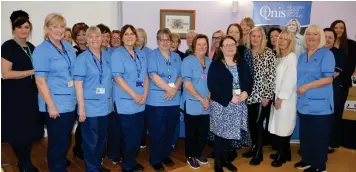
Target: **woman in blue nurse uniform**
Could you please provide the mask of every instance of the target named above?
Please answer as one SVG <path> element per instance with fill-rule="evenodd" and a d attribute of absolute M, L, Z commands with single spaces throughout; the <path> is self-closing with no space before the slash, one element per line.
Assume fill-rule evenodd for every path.
<path fill-rule="evenodd" d="M 64 17 L 56 13 L 52 13 L 47 16 L 44 23 L 45 39 L 42 43 L 35 48 L 33 55 L 33 64 L 36 78 L 36 82 L 39 92 L 39 110 L 45 114 L 48 136 L 48 167 L 51 172 L 61 172 L 66 171 L 66 155 L 71 142 L 71 132 L 73 128 L 76 102 L 76 95 L 73 80 L 73 69 L 76 56 L 75 51 L 71 45 L 65 41 L 61 41 L 65 33 L 66 21 Z"/>
<path fill-rule="evenodd" d="M 328 48 L 324 47 L 325 43 L 325 36 L 323 31 L 318 25 L 311 25 L 306 29 L 305 36 L 305 41 L 304 45 L 308 50 L 300 56 L 298 60 L 297 73 L 297 111 L 300 117 L 300 151 L 302 159 L 301 161 L 295 164 L 295 167 L 309 172 L 326 171 L 326 164 L 329 141 L 329 135 L 332 116 L 334 110 L 333 95 L 333 85 L 332 85 L 335 67 L 335 61 L 333 53 Z"/>
<path fill-rule="evenodd" d="M 186 138 L 185 145 L 185 156 L 186 154 L 188 164 L 194 169 L 200 168 L 199 162 L 202 164 L 207 164 L 208 160 L 202 156 L 209 130 L 209 126 L 210 120 L 209 116 L 210 112 L 210 93 L 207 84 L 207 74 L 212 60 L 208 56 L 208 37 L 205 35 L 199 34 L 193 39 L 192 46 L 193 55 L 186 57 L 183 62 L 181 67 L 183 82 L 184 80 L 183 104 L 183 108 L 185 112 L 184 118 L 185 122 L 185 133 Z"/>
<path fill-rule="evenodd" d="M 120 47 L 112 53 L 111 60 L 112 75 L 114 76 L 115 80 L 113 91 L 114 92 L 113 97 L 115 112 L 117 112 L 115 121 L 118 121 L 120 128 L 121 138 L 123 139 L 122 152 L 121 154 L 123 159 L 122 168 L 124 172 L 139 171 L 143 171 L 143 166 L 137 163 L 135 159 L 140 146 L 144 124 L 144 114 L 146 99 L 148 91 L 147 60 L 143 52 L 135 48 L 134 48 L 137 37 L 136 29 L 131 25 L 125 25 L 121 30 L 120 36 L 121 34 L 122 43 Z"/>
<path fill-rule="evenodd" d="M 151 142 L 150 159 L 150 163 L 156 172 L 165 170 L 161 163 L 163 163 L 168 166 L 174 165 L 173 161 L 169 157 L 172 150 L 172 140 L 175 127 L 179 119 L 180 111 L 180 90 L 182 81 L 180 72 L 181 68 L 181 59 L 177 53 L 170 51 L 171 37 L 171 33 L 169 29 L 162 29 L 157 32 L 157 40 L 158 48 L 152 50 L 148 58 L 148 72 L 150 76 L 149 96 L 147 98 L 147 112 L 148 128 Z"/>
<path fill-rule="evenodd" d="M 108 115 L 111 111 L 110 99 L 111 91 L 111 71 L 109 61 L 109 56 L 107 52 L 100 50 L 102 41 L 100 28 L 94 27 L 90 27 L 86 32 L 86 39 L 88 44 L 89 50 L 86 51 L 79 55 L 75 63 L 74 70 L 74 82 L 77 94 L 78 108 L 79 122 L 81 122 L 84 158 L 86 169 L 86 171 L 109 171 L 109 170 L 101 166 L 101 159 L 104 149 L 107 135 L 108 121 Z"/>

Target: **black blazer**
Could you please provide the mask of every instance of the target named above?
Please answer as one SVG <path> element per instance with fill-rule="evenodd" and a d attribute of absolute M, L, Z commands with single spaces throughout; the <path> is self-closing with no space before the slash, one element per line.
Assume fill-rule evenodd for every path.
<path fill-rule="evenodd" d="M 214 60 L 211 64 L 208 72 L 208 76 L 207 80 L 208 84 L 208 88 L 211 93 L 211 100 L 213 100 L 225 107 L 227 107 L 233 97 L 232 93 L 233 85 L 233 76 L 229 70 L 228 70 L 223 62 L 219 60 Z M 253 79 L 250 73 L 249 67 L 245 60 L 244 60 L 243 56 L 240 56 L 240 62 L 239 60 L 238 70 L 240 86 L 241 92 L 246 91 L 249 96 L 252 93 Z"/>

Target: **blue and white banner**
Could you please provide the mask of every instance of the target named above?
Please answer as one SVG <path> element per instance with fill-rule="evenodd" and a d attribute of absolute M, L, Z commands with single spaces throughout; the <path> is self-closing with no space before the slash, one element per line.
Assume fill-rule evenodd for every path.
<path fill-rule="evenodd" d="M 284 25 L 288 23 L 292 19 L 297 19 L 300 23 L 302 27 L 307 27 L 310 23 L 311 8 L 312 2 L 310 1 L 272 1 L 274 2 L 266 1 L 255 1 L 253 8 L 253 20 L 256 25 Z"/>

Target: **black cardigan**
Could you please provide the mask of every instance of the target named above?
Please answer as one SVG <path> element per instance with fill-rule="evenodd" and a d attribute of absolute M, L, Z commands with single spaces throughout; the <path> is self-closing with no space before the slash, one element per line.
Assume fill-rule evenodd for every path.
<path fill-rule="evenodd" d="M 223 62 L 219 60 L 214 60 L 211 64 L 208 72 L 208 76 L 207 80 L 208 84 L 208 88 L 211 93 L 211 100 L 213 100 L 225 107 L 227 107 L 233 97 L 232 93 L 233 85 L 233 76 L 229 70 L 228 70 Z M 237 71 L 238 70 L 240 86 L 241 92 L 246 91 L 249 96 L 252 93 L 253 79 L 250 73 L 248 65 L 242 56 L 240 56 L 240 59 Z"/>

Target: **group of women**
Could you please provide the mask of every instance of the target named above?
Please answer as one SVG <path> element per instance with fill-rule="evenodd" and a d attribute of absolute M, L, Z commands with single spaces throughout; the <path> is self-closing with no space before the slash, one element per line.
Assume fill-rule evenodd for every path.
<path fill-rule="evenodd" d="M 139 149 L 145 147 L 145 137 L 148 129 L 151 146 L 149 162 L 155 171 L 164 171 L 164 166 L 175 165 L 170 156 L 176 141 L 180 112 L 184 112 L 185 132 L 185 154 L 188 163 L 194 170 L 209 162 L 202 154 L 208 138 L 214 142 L 214 152 L 208 156 L 214 158 L 214 168 L 216 172 L 223 172 L 223 166 L 232 171 L 238 170 L 231 162 L 237 157 L 236 148 L 247 146 L 252 142 L 250 150 L 241 156 L 251 158 L 250 165 L 259 165 L 263 160 L 264 122 L 267 117 L 267 127 L 269 132 L 275 136 L 273 144 L 278 153 L 270 155 L 274 160 L 271 165 L 278 168 L 291 159 L 290 138 L 294 130 L 297 113 L 300 118 L 300 153 L 303 159 L 294 166 L 307 172 L 326 171 L 328 147 L 335 148 L 340 147 L 339 130 L 342 112 L 355 64 L 355 42 L 347 39 L 346 26 L 343 21 L 335 21 L 330 27 L 323 30 L 318 25 L 311 25 L 305 30 L 304 38 L 299 34 L 300 28 L 297 20 L 292 20 L 288 25 L 286 30 L 273 29 L 266 35 L 262 27 L 254 26 L 253 19 L 246 17 L 239 23 L 232 23 L 225 32 L 220 30 L 213 33 L 210 51 L 208 37 L 195 31 L 189 31 L 186 38 L 189 49 L 185 53 L 179 52 L 180 36 L 167 29 L 161 29 L 156 33 L 157 48 L 152 50 L 147 47 L 147 36 L 143 29 L 137 29 L 131 25 L 125 25 L 121 29 L 112 31 L 103 24 L 89 27 L 84 23 L 76 23 L 71 30 L 66 28 L 66 19 L 58 13 L 49 14 L 45 19 L 44 26 L 45 33 L 44 41 L 35 47 L 27 40 L 33 28 L 26 11 L 13 11 L 11 16 L 12 28 L 14 38 L 5 42 L 2 46 L 2 87 L 3 103 L 3 140 L 10 143 L 19 159 L 18 167 L 22 171 L 39 171 L 30 161 L 31 143 L 40 139 L 43 133 L 43 119 L 48 132 L 48 166 L 50 171 L 65 171 L 68 164 L 66 157 L 71 141 L 71 133 L 75 120 L 79 121 L 76 133 L 76 144 L 73 149 L 74 155 L 85 160 L 86 171 L 111 171 L 102 166 L 102 159 L 106 154 L 115 165 L 122 160 L 121 166 L 124 172 L 144 171 L 144 167 L 135 161 Z M 72 40 L 76 45 L 72 47 Z"/>

